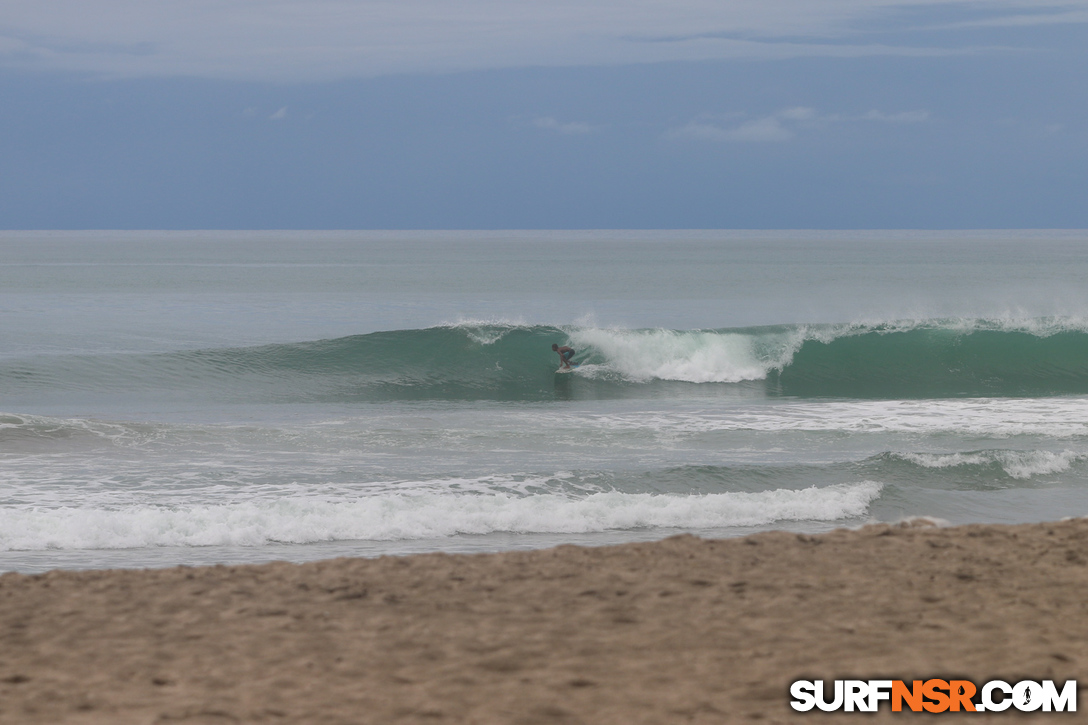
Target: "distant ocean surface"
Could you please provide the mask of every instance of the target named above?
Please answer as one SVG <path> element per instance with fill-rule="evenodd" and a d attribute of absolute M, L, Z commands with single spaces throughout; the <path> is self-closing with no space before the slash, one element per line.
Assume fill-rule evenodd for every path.
<path fill-rule="evenodd" d="M 684 531 L 717 538 L 776 528 L 809 532 L 924 515 L 950 522 L 1027 522 L 1088 515 L 1088 232 L 291 232 L 0 232 L 0 571 L 250 562 L 441 551 L 466 552 L 657 539 Z M 553 343 L 575 347 L 576 373 L 558 376 Z"/>

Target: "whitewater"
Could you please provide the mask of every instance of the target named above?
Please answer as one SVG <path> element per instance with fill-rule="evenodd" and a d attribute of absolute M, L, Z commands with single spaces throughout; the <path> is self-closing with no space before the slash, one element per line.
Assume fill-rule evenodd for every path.
<path fill-rule="evenodd" d="M 479 551 L 655 539 L 682 532 L 728 537 L 772 528 L 809 532 L 922 516 L 949 523 L 1040 521 L 1088 514 L 1088 233 L 1076 232 L 0 232 L 0 571 L 242 562 L 432 551 Z M 581 366 L 573 375 L 557 375 L 552 343 L 571 345 Z"/>

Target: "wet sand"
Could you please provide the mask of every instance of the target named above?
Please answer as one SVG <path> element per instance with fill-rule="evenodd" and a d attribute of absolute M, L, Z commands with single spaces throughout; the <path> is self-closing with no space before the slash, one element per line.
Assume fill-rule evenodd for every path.
<path fill-rule="evenodd" d="M 0 575 L 0 723 L 673 723 L 899 721 L 926 717 L 909 714 L 800 714 L 789 709 L 789 684 L 796 679 L 961 677 L 969 680 L 1079 679 L 1079 701 L 1088 709 L 1088 519 L 1043 524 L 945 528 L 882 525 L 815 536 L 771 532 L 727 541 L 684 536 L 651 543 L 477 555 L 427 555 L 248 566 Z M 966 716 L 973 721 L 1030 719 L 1010 713 Z M 1079 715 L 1037 714 L 1030 720 L 1073 722 Z"/>

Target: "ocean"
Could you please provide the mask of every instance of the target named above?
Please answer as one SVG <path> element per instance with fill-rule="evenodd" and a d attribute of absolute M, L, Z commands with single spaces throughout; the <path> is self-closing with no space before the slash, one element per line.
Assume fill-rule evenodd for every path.
<path fill-rule="evenodd" d="M 8 232 L 0 240 L 0 571 L 241 563 L 440 551 L 471 552 L 653 540 L 680 533 L 722 538 L 771 529 L 810 532 L 925 516 L 947 523 L 1040 521 L 1088 515 L 1088 239 L 1086 231 L 871 232 L 599 231 L 545 232 Z M 558 376 L 553 343 L 576 348 L 577 372 Z"/>

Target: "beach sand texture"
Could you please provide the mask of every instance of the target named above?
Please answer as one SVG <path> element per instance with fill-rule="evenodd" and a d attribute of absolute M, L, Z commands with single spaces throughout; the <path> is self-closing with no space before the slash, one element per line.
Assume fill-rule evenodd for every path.
<path fill-rule="evenodd" d="M 0 577 L 0 723 L 692 723 L 916 720 L 910 713 L 847 714 L 793 713 L 788 687 L 794 679 L 963 677 L 980 684 L 990 679 L 1079 679 L 1081 704 L 1088 679 L 1088 519 L 1042 524 L 945 528 L 877 525 L 814 536 L 775 532 L 728 540 L 704 540 L 690 536 L 599 548 L 574 547 L 480 555 L 426 555 L 226 567 L 7 574 Z M 1074 721 L 1079 715 L 968 714 L 969 720 Z"/>

